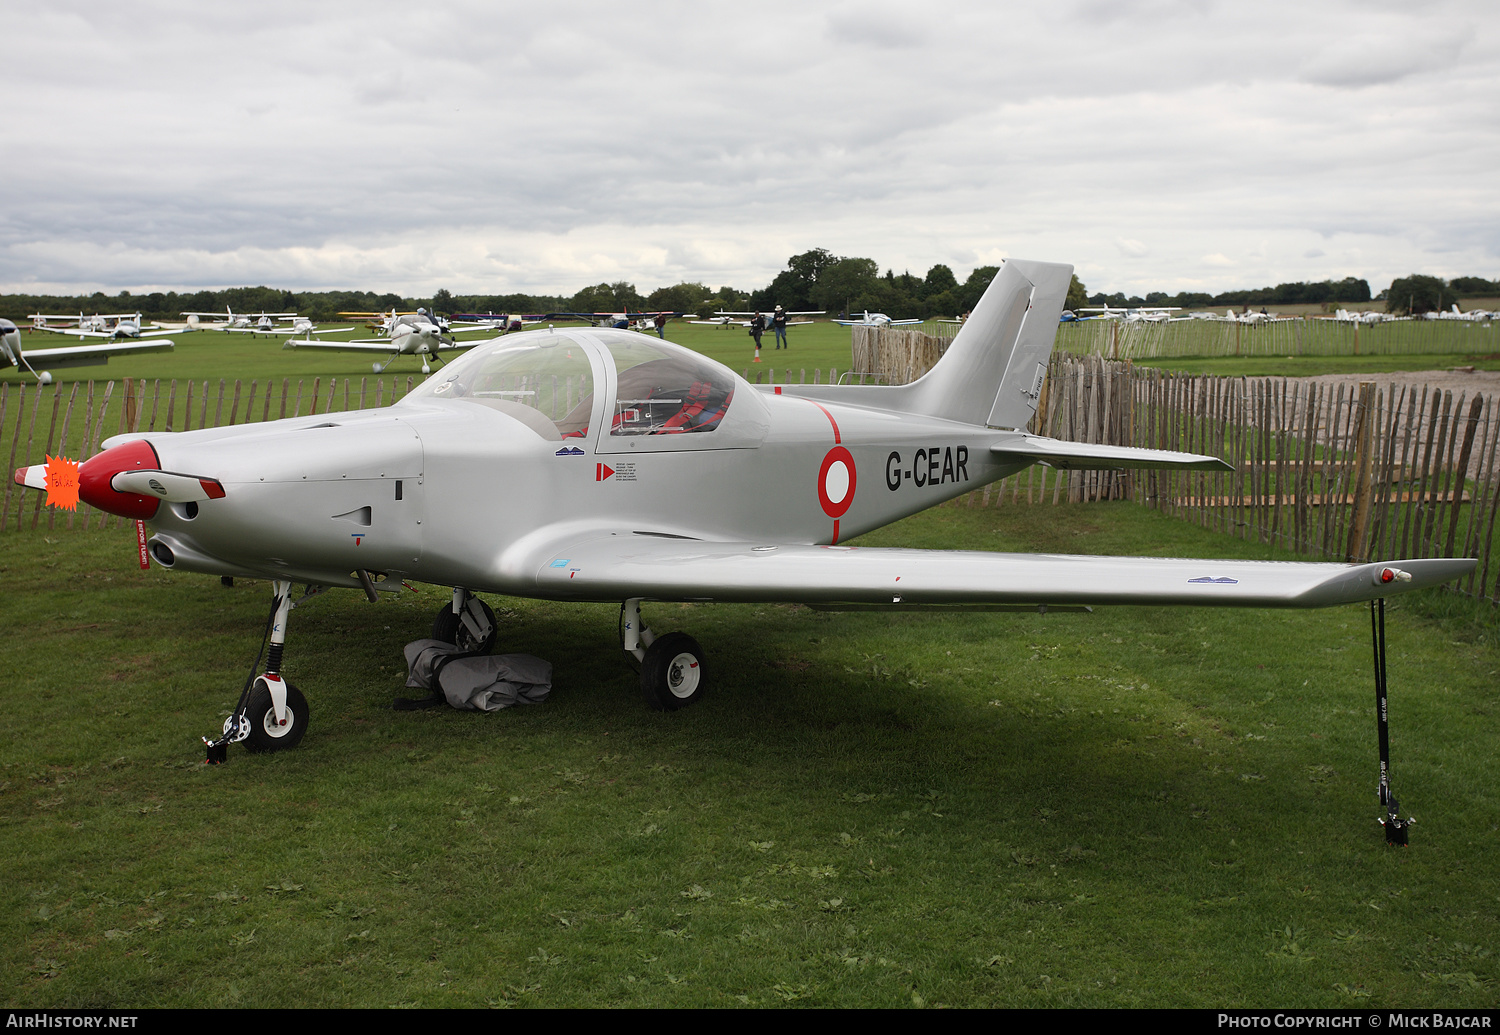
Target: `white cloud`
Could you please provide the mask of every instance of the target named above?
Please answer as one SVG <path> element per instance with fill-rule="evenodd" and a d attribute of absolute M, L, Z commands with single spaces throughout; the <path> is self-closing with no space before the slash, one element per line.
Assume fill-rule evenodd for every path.
<path fill-rule="evenodd" d="M 791 254 L 818 246 L 919 273 L 942 261 L 960 275 L 1009 254 L 1074 262 L 1094 290 L 1143 291 L 1206 277 L 1202 290 L 1341 275 L 1367 276 L 1377 290 L 1395 274 L 1500 273 L 1500 138 L 1492 132 L 1500 57 L 1486 7 L 1471 0 L 1443 0 L 1423 10 L 1272 2 L 1253 20 L 1210 0 L 1158 0 L 1138 6 L 935 3 L 919 22 L 898 4 L 805 5 L 769 0 L 749 20 L 738 8 L 646 1 L 627 10 L 600 3 L 529 5 L 363 3 L 222 5 L 184 18 L 176 4 L 60 0 L 0 10 L 8 50 L 7 129 L 11 141 L 0 221 L 0 288 L 40 283 L 104 288 L 270 283 L 291 287 L 571 291 L 591 280 L 628 278 L 644 288 L 683 279 L 750 287 L 767 282 Z M 66 76 L 50 41 L 68 40 Z"/>

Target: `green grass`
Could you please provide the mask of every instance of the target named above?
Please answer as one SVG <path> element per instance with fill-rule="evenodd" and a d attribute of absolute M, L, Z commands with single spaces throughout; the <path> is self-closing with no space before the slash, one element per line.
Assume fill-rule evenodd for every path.
<path fill-rule="evenodd" d="M 292 613 L 287 670 L 312 701 L 311 730 L 297 751 L 201 767 L 198 734 L 213 733 L 234 700 L 265 618 L 266 586 L 136 569 L 130 532 L 0 536 L 9 681 L 0 751 L 0 974 L 7 1006 L 767 1005 L 1494 1007 L 1497 975 L 1495 612 L 1447 594 L 1400 598 L 1389 615 L 1395 790 L 1418 821 L 1409 850 L 1386 849 L 1378 825 L 1367 611 L 1354 607 L 1312 612 L 1108 608 L 1091 615 L 834 615 L 792 606 L 645 605 L 657 631 L 686 630 L 705 644 L 714 691 L 697 707 L 669 715 L 647 712 L 617 642 L 615 609 L 498 599 L 503 648 L 552 659 L 556 688 L 546 704 L 490 715 L 389 710 L 402 685 L 401 645 L 422 635 L 445 594 L 430 588 L 372 606 L 352 592 L 323 595 Z M 1129 505 L 936 509 L 865 538 L 867 544 L 1263 557 L 1273 552 Z"/>

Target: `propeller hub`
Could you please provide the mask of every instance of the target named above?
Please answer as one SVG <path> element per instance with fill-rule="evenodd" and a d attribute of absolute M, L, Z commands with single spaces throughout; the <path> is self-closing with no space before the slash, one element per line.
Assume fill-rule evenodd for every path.
<path fill-rule="evenodd" d="M 112 447 L 83 462 L 79 468 L 79 499 L 105 512 L 132 519 L 150 520 L 157 514 L 159 499 L 138 494 L 118 491 L 111 487 L 111 480 L 120 473 L 141 470 L 158 470 L 160 465 L 156 452 L 148 441 L 136 440 Z"/>

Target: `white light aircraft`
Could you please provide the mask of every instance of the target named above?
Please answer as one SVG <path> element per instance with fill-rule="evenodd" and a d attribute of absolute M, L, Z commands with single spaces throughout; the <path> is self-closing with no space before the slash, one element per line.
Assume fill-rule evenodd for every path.
<path fill-rule="evenodd" d="M 1112 307 L 1107 304 L 1101 307 L 1081 307 L 1078 312 L 1099 314 L 1085 319 L 1118 319 L 1127 322 L 1147 322 L 1156 323 L 1167 322 L 1172 318 L 1170 314 L 1179 311 L 1179 307 L 1164 306 Z"/>
<path fill-rule="evenodd" d="M 172 329 L 162 328 L 144 323 L 138 311 L 132 314 L 98 314 L 86 317 L 81 314 L 77 317 L 61 317 L 42 314 L 32 314 L 32 330 L 75 336 L 81 340 L 90 337 L 114 340 L 152 338 L 174 333 Z M 61 319 L 73 321 L 73 326 L 57 326 L 48 322 Z"/>
<path fill-rule="evenodd" d="M 1347 564 L 1018 554 L 850 547 L 845 541 L 1038 463 L 1069 469 L 1161 468 L 1220 472 L 1231 467 L 1214 456 L 1050 439 L 1024 430 L 1037 406 L 1073 267 L 1009 259 L 939 362 L 919 380 L 903 386 L 752 385 L 723 365 L 674 344 L 624 330 L 576 328 L 530 331 L 481 344 L 390 407 L 193 431 L 116 435 L 78 469 L 78 496 L 99 509 L 141 521 L 146 551 L 164 569 L 270 580 L 269 670 L 250 681 L 209 754 L 220 761 L 230 742 L 267 752 L 297 745 L 310 722 L 307 699 L 281 674 L 293 585 L 362 588 L 370 599 L 408 579 L 452 588 L 452 601 L 437 614 L 432 635 L 470 650 L 488 651 L 498 634 L 494 614 L 476 592 L 620 606 L 623 649 L 640 663 L 641 690 L 653 708 L 672 710 L 697 702 L 710 687 L 708 654 L 685 632 L 652 633 L 642 622 L 642 601 L 796 602 L 837 610 L 1030 610 L 1110 604 L 1315 608 L 1371 600 L 1456 579 L 1474 570 L 1475 560 L 1435 558 Z M 49 484 L 46 464 L 15 471 L 15 481 L 39 489 Z"/>
<path fill-rule="evenodd" d="M 914 325 L 922 323 L 921 319 L 911 319 L 895 320 L 883 313 L 872 313 L 864 310 L 861 319 L 855 320 L 835 319 L 831 322 L 844 326 L 884 327 Z"/>
<path fill-rule="evenodd" d="M 189 329 L 272 335 L 290 329 L 281 322 L 290 322 L 293 333 L 301 333 L 312 328 L 311 322 L 295 313 L 250 313 L 234 314 L 231 307 L 226 307 L 225 313 L 209 312 L 183 312 Z M 205 324 L 204 319 L 212 320 Z"/>
<path fill-rule="evenodd" d="M 774 308 L 758 312 L 744 312 L 716 311 L 713 318 L 692 320 L 688 322 L 697 325 L 728 327 L 733 326 L 748 328 L 753 317 L 760 316 L 766 321 L 766 329 L 770 330 L 770 321 L 774 313 Z M 824 315 L 826 311 L 786 311 L 788 319 L 786 326 L 790 327 L 795 326 L 811 325 L 814 321 L 808 320 L 794 320 L 789 318 L 803 316 Z"/>
<path fill-rule="evenodd" d="M 449 326 L 454 334 L 471 332 L 476 330 L 509 333 L 523 330 L 525 326 L 544 322 L 547 317 L 540 315 L 499 314 L 488 313 L 481 314 L 453 314 Z"/>
<path fill-rule="evenodd" d="M 23 353 L 19 328 L 14 322 L 0 317 L 0 371 L 8 368 L 25 369 L 42 384 L 50 384 L 53 380 L 50 370 L 36 368 L 43 367 L 65 367 L 106 364 L 110 357 L 152 351 L 171 351 L 175 343 L 165 340 L 157 340 L 88 345 L 50 349 L 33 349 Z"/>
<path fill-rule="evenodd" d="M 338 351 L 387 354 L 389 358 L 383 363 L 373 363 L 374 373 L 383 373 L 395 359 L 403 355 L 421 356 L 423 374 L 431 373 L 430 359 L 437 359 L 439 351 L 465 350 L 494 339 L 457 342 L 445 333 L 443 327 L 429 317 L 425 309 L 420 309 L 414 314 L 397 314 L 392 312 L 386 321 L 386 336 L 381 338 L 326 341 L 290 338 L 285 342 L 284 348 L 311 348 Z"/>

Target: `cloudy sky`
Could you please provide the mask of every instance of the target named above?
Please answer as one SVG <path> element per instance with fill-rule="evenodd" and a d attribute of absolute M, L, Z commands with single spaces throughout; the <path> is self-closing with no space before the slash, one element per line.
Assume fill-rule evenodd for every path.
<path fill-rule="evenodd" d="M 818 246 L 918 273 L 945 262 L 960 276 L 1008 255 L 1071 262 L 1092 291 L 1209 290 L 1360 275 L 1377 291 L 1407 272 L 1500 277 L 1500 38 L 1493 7 L 1482 2 L 1123 0 L 1035 3 L 723 3 L 301 2 L 203 3 L 0 0 L 6 149 L 0 180 L 0 291 L 71 292 L 265 285 L 298 289 L 571 293 L 585 284 L 626 279 L 644 290 L 686 279 L 749 288 L 765 285 L 790 255 Z"/>

